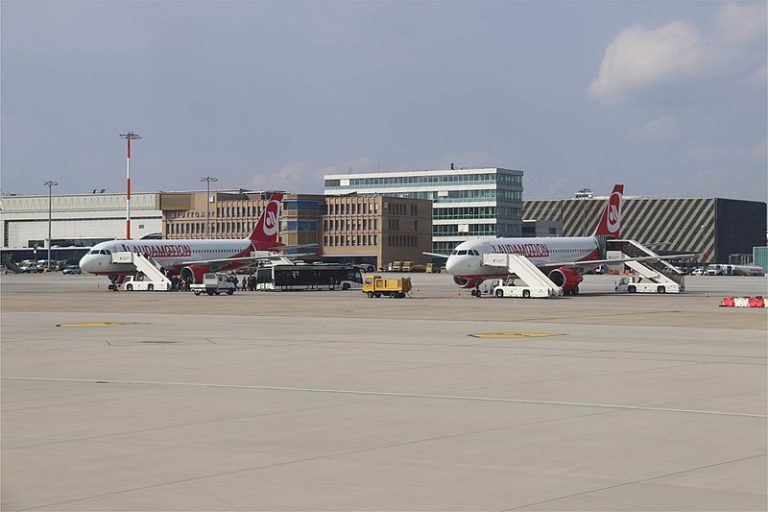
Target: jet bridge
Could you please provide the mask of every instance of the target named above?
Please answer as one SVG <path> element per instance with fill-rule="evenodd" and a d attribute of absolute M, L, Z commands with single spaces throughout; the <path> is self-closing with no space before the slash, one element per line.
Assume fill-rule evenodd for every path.
<path fill-rule="evenodd" d="M 137 271 L 145 276 L 141 281 L 148 284 L 152 284 L 152 290 L 164 290 L 166 291 L 171 289 L 171 281 L 164 273 L 160 264 L 155 260 L 140 253 L 128 252 L 117 252 L 112 254 L 112 263 L 119 264 L 132 264 L 136 267 Z"/>
<path fill-rule="evenodd" d="M 671 264 L 663 259 L 656 260 L 632 261 L 623 262 L 625 266 L 628 267 L 638 274 L 645 282 L 655 283 L 665 288 L 669 291 L 674 290 L 685 291 L 685 276 L 681 273 Z M 659 257 L 659 255 L 634 240 L 608 240 L 606 246 L 607 250 L 612 251 L 619 251 L 628 257 L 633 258 L 640 258 L 648 256 Z"/>
<path fill-rule="evenodd" d="M 517 276 L 527 286 L 505 286 L 504 283 L 495 288 L 495 293 L 498 297 L 509 296 L 536 297 L 547 297 L 563 295 L 563 290 L 538 269 L 529 259 L 524 256 L 515 254 L 483 254 L 483 265 L 505 268 L 509 274 Z"/>

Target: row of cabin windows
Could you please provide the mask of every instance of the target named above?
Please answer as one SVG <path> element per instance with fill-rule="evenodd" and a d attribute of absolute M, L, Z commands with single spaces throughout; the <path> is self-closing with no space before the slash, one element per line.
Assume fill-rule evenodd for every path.
<path fill-rule="evenodd" d="M 554 249 L 549 251 L 550 253 L 561 254 L 577 254 L 581 253 L 585 251 L 585 249 L 581 250 L 577 249 Z M 454 255 L 470 255 L 479 256 L 480 254 L 475 250 L 454 250 L 449 254 Z"/>

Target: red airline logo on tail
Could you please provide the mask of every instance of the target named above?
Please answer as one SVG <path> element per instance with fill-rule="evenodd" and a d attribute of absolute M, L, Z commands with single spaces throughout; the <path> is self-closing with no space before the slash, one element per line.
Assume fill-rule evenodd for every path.
<path fill-rule="evenodd" d="M 279 208 L 284 195 L 278 193 L 273 195 L 267 204 L 264 212 L 249 237 L 255 248 L 262 250 L 266 250 L 273 247 L 281 246 L 282 244 L 277 243 L 279 227 Z"/>
<path fill-rule="evenodd" d="M 278 225 L 277 214 L 278 216 L 278 209 L 277 202 L 271 201 L 268 205 L 266 210 L 264 222 L 263 227 L 263 231 L 264 235 L 268 237 L 272 236 L 277 233 Z"/>
<path fill-rule="evenodd" d="M 604 211 L 597 229 L 594 235 L 610 235 L 617 238 L 620 238 L 621 220 L 621 204 L 624 186 L 621 184 L 616 184 L 609 198 L 609 203 Z"/>

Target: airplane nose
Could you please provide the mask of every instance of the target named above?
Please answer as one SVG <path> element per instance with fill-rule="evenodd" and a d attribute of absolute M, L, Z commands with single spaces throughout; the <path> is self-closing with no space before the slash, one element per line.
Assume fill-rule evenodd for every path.
<path fill-rule="evenodd" d="M 456 259 L 452 257 L 449 257 L 446 262 L 446 264 L 445 268 L 447 273 L 453 274 L 453 272 L 456 268 Z"/>
<path fill-rule="evenodd" d="M 79 267 L 80 267 L 82 271 L 88 272 L 93 269 L 92 268 L 93 261 L 93 257 L 89 255 L 84 255 L 79 262 Z"/>

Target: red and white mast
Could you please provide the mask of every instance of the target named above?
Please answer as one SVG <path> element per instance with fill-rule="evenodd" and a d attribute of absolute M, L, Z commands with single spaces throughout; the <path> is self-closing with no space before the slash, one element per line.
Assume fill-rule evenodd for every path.
<path fill-rule="evenodd" d="M 130 214 L 131 194 L 130 171 L 131 145 L 131 140 L 141 139 L 141 136 L 132 132 L 129 132 L 124 134 L 120 134 L 120 138 L 126 139 L 127 143 L 127 169 L 126 176 L 127 180 L 126 185 L 126 239 L 131 239 L 130 224 Z"/>

